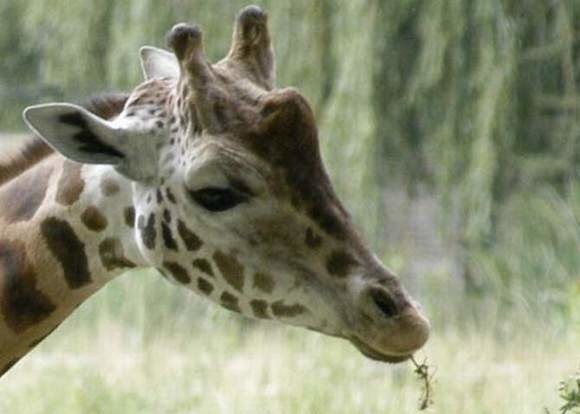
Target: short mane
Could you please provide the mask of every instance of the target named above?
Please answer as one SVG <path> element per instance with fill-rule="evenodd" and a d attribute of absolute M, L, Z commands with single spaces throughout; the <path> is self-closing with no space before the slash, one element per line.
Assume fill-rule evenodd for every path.
<path fill-rule="evenodd" d="M 49 146 L 40 137 L 33 135 L 24 142 L 14 153 L 3 157 L 4 159 L 0 161 L 0 186 L 4 184 L 33 166 L 45 158 L 54 153 L 54 150 Z M 109 93 L 92 98 L 81 106 L 96 115 L 104 119 L 111 119 L 121 113 L 129 96 L 128 94 L 120 93 Z"/>

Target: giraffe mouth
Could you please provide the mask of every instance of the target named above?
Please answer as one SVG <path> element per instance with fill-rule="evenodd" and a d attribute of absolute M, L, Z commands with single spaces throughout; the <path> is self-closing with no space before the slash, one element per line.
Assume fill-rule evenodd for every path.
<path fill-rule="evenodd" d="M 349 340 L 362 354 L 371 359 L 382 362 L 390 363 L 392 364 L 404 362 L 412 357 L 412 353 L 401 355 L 390 355 L 379 352 L 372 348 L 367 345 L 357 337 L 354 337 Z"/>

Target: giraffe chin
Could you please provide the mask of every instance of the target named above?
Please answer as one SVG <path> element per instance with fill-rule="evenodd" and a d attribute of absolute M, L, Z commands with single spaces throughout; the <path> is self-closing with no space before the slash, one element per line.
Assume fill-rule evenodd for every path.
<path fill-rule="evenodd" d="M 370 359 L 381 362 L 384 362 L 392 364 L 400 363 L 406 361 L 411 358 L 413 354 L 399 355 L 389 355 L 381 353 L 371 348 L 365 344 L 359 339 L 355 337 L 350 339 L 350 342 L 365 356 Z"/>

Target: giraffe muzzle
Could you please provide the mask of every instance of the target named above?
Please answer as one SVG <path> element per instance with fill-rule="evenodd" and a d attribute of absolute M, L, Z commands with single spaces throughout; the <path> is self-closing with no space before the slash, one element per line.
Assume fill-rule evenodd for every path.
<path fill-rule="evenodd" d="M 387 289 L 382 286 L 371 286 L 362 290 L 359 295 L 358 317 L 353 327 L 353 334 L 349 339 L 364 355 L 372 359 L 392 363 L 401 362 L 409 358 L 427 342 L 429 336 L 430 324 L 418 307 L 401 288 L 393 292 L 393 289 Z"/>

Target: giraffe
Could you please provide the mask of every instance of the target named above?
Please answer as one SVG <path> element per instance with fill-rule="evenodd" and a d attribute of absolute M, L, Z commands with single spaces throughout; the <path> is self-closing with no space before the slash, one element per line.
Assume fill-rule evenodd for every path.
<path fill-rule="evenodd" d="M 127 96 L 109 100 L 102 111 L 62 102 L 32 106 L 23 111 L 26 124 L 50 147 L 0 167 L 0 376 L 50 333 L 83 302 L 112 279 L 132 268 L 157 268 L 162 276 L 232 311 L 254 318 L 274 320 L 348 340 L 368 358 L 393 363 L 408 359 L 427 342 L 430 327 L 418 304 L 406 293 L 397 276 L 385 268 L 364 243 L 334 191 L 321 160 L 315 118 L 307 101 L 296 89 L 275 87 L 275 59 L 265 11 L 252 5 L 240 10 L 235 21 L 231 47 L 225 58 L 213 64 L 204 55 L 202 33 L 197 25 L 175 24 L 166 37 L 171 52 L 151 47 L 142 47 L 140 54 L 145 81 Z"/>

